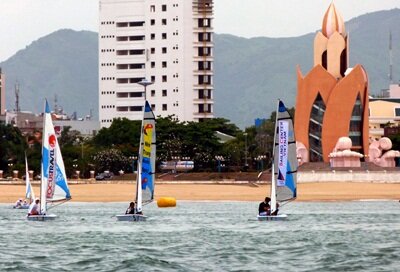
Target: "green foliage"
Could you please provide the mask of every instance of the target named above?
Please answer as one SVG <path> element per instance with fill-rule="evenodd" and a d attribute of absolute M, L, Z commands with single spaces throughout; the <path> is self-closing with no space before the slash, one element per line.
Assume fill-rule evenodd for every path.
<path fill-rule="evenodd" d="M 141 127 L 141 121 L 133 121 L 126 118 L 118 118 L 113 120 L 112 125 L 108 128 L 102 128 L 98 133 L 92 140 L 93 145 L 98 148 L 111 147 L 115 148 L 123 152 L 124 156 L 130 156 L 138 153 L 138 147 L 140 139 Z"/>
<path fill-rule="evenodd" d="M 64 127 L 58 140 L 61 149 L 62 148 L 69 146 L 71 146 L 75 144 L 80 141 L 83 141 L 83 137 L 81 135 L 79 131 L 73 130 L 71 132 L 71 127 L 68 126 Z"/>
<path fill-rule="evenodd" d="M 219 131 L 231 135 L 238 135 L 241 131 L 227 120 L 222 118 L 217 118 L 200 122 L 186 122 L 188 123 L 174 121 L 171 116 L 164 118 L 158 118 L 156 127 L 157 135 L 157 158 L 158 162 L 171 160 L 176 157 L 184 158 L 185 157 L 195 162 L 195 170 L 213 169 L 215 166 L 215 156 L 223 154 L 223 146 L 215 135 L 215 131 Z"/>
<path fill-rule="evenodd" d="M 13 170 L 18 170 L 25 169 L 24 164 L 24 152 L 27 146 L 25 139 L 22 135 L 19 129 L 11 125 L 6 125 L 0 124 L 0 169 L 5 170 L 9 173 Z"/>
<path fill-rule="evenodd" d="M 128 157 L 124 156 L 122 152 L 120 150 L 116 149 L 107 149 L 97 152 L 93 157 L 93 159 L 97 172 L 101 172 L 108 171 L 115 173 L 116 173 L 121 170 L 126 171 L 130 168 L 130 161 Z"/>

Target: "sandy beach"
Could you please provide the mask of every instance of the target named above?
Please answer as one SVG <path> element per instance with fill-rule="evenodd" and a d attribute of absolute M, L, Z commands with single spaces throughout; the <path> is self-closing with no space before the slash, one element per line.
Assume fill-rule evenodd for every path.
<path fill-rule="evenodd" d="M 376 199 L 400 200 L 400 184 L 358 183 L 328 182 L 326 183 L 308 183 L 298 184 L 298 196 L 297 201 L 342 201 Z M 239 185 L 217 184 L 158 184 L 156 188 L 155 199 L 163 196 L 174 197 L 178 200 L 215 200 L 250 201 L 259 201 L 269 194 L 269 185 L 257 185 L 259 186 L 244 184 Z M 134 192 L 134 184 L 80 184 L 78 185 L 70 185 L 72 201 L 77 202 L 128 202 L 133 198 Z M 0 203 L 12 203 L 24 196 L 25 189 L 25 185 L 0 185 Z M 39 186 L 34 186 L 35 193 L 39 196 Z"/>

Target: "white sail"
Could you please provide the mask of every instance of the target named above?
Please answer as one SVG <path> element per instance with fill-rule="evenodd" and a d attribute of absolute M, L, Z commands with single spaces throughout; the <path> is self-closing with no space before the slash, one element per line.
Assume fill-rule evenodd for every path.
<path fill-rule="evenodd" d="M 140 213 L 143 204 L 152 202 L 154 198 L 155 172 L 156 143 L 155 117 L 147 100 L 145 104 L 143 115 L 141 136 L 139 150 L 138 170 L 137 175 L 137 184 L 136 197 L 137 209 Z"/>
<path fill-rule="evenodd" d="M 41 175 L 41 213 L 46 213 L 46 205 L 48 202 L 52 202 L 64 200 L 69 200 L 71 197 L 68 186 L 66 174 L 61 152 L 55 132 L 52 120 L 50 108 L 46 99 L 45 106 L 42 141 L 42 152 Z"/>
<path fill-rule="evenodd" d="M 29 172 L 28 164 L 26 154 L 25 157 L 25 161 L 26 171 L 25 175 L 26 191 L 25 198 L 30 200 L 30 202 L 33 202 L 35 198 L 34 192 L 30 181 Z"/>
<path fill-rule="evenodd" d="M 273 172 L 271 186 L 271 213 L 277 210 L 277 202 L 285 202 L 296 198 L 297 194 L 297 169 L 298 165 L 297 160 L 295 138 L 293 126 L 293 120 L 282 101 L 278 101 L 276 116 L 274 141 L 273 158 Z"/>

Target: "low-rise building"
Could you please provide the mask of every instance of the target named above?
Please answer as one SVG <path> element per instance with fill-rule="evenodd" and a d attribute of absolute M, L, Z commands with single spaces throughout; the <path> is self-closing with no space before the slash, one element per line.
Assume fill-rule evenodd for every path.
<path fill-rule="evenodd" d="M 384 136 L 384 127 L 393 127 L 400 126 L 400 98 L 370 98 L 369 109 L 369 136 L 370 140 L 377 140 Z"/>

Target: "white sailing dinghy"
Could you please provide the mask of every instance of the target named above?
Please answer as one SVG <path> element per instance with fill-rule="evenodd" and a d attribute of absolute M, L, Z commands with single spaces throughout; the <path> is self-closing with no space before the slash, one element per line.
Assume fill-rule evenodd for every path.
<path fill-rule="evenodd" d="M 136 214 L 131 214 L 115 215 L 119 221 L 143 221 L 147 219 L 142 213 L 142 206 L 152 202 L 154 198 L 155 176 L 156 141 L 155 118 L 154 114 L 147 100 L 145 102 L 145 106 L 144 108 L 139 149 L 139 155 L 136 180 L 136 195 L 135 199 L 136 207 Z"/>
<path fill-rule="evenodd" d="M 53 214 L 47 214 L 48 209 L 47 205 L 51 203 L 61 203 L 71 199 L 70 191 L 68 186 L 66 174 L 61 152 L 55 132 L 52 120 L 50 108 L 46 99 L 45 104 L 45 110 L 43 118 L 42 149 L 41 174 L 40 197 L 40 215 L 28 215 L 26 219 L 34 221 L 39 221 L 54 220 L 57 216 Z"/>
<path fill-rule="evenodd" d="M 297 171 L 298 165 L 296 151 L 296 146 L 293 123 L 293 120 L 287 109 L 282 101 L 278 100 L 276 115 L 274 141 L 273 156 L 271 190 L 270 202 L 271 214 L 274 214 L 277 210 L 279 208 L 277 204 L 278 202 L 282 205 L 283 203 L 291 201 L 295 199 L 297 195 Z M 257 217 L 259 221 L 268 220 L 283 220 L 287 218 L 287 214 L 280 214 L 276 215 L 258 215 Z"/>
<path fill-rule="evenodd" d="M 26 205 L 22 204 L 21 206 L 15 206 L 12 208 L 19 209 L 28 209 L 29 207 L 29 203 L 32 203 L 35 199 L 34 190 L 33 192 L 32 186 L 30 182 L 29 174 L 28 165 L 26 154 L 25 155 L 25 163 L 26 169 L 25 178 L 26 188 L 25 199 L 30 201 Z"/>

